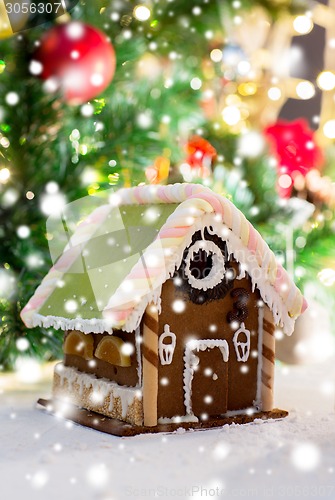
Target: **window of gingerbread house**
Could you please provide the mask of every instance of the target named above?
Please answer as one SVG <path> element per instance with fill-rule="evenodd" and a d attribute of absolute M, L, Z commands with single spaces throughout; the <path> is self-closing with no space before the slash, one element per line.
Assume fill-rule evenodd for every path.
<path fill-rule="evenodd" d="M 75 330 L 68 333 L 65 339 L 63 349 L 65 354 L 78 356 L 83 358 L 89 360 L 93 359 L 94 339 L 92 334 L 85 334 L 79 331 Z"/>
<path fill-rule="evenodd" d="M 121 338 L 114 336 L 105 337 L 100 341 L 96 349 L 95 353 L 95 357 L 112 365 L 127 367 L 131 366 L 131 359 L 130 355 L 132 352 L 133 348 L 132 344 L 124 342 Z"/>
<path fill-rule="evenodd" d="M 185 275 L 190 285 L 195 288 L 205 290 L 208 288 L 213 288 L 222 281 L 225 271 L 225 260 L 221 250 L 213 241 L 205 240 L 198 240 L 189 249 L 188 253 L 185 260 Z"/>

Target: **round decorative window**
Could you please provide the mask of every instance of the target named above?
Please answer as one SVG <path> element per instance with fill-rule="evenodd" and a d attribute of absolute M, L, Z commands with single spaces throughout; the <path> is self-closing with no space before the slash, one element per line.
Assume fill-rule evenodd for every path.
<path fill-rule="evenodd" d="M 190 285 L 195 288 L 205 290 L 213 288 L 222 281 L 225 271 L 225 261 L 221 250 L 213 241 L 205 240 L 198 240 L 189 249 L 185 262 L 185 274 Z"/>

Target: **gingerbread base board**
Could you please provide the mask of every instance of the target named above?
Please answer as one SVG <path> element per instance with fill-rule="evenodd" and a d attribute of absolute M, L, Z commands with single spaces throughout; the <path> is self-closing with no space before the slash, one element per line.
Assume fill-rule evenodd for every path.
<path fill-rule="evenodd" d="M 244 414 L 207 421 L 197 422 L 187 422 L 162 424 L 152 427 L 133 425 L 116 419 L 110 418 L 94 412 L 72 405 L 67 405 L 69 415 L 64 415 L 64 418 L 73 422 L 99 431 L 105 433 L 121 437 L 132 437 L 140 434 L 165 433 L 175 432 L 179 429 L 191 430 L 202 430 L 221 427 L 227 424 L 243 424 L 250 423 L 257 419 L 264 420 L 282 419 L 288 415 L 287 411 L 279 409 L 274 409 L 268 412 L 258 412 L 251 415 Z M 62 401 L 54 399 L 39 399 L 36 403 L 46 409 L 50 413 L 56 415 L 63 412 L 64 404 Z"/>

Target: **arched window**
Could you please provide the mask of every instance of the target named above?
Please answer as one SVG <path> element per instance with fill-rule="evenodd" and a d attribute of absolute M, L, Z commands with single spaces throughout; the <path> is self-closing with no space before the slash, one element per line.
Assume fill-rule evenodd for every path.
<path fill-rule="evenodd" d="M 191 286 L 198 289 L 205 290 L 213 288 L 221 282 L 225 273 L 225 260 L 221 250 L 213 241 L 205 240 L 198 240 L 189 249 L 188 253 L 185 260 L 185 274 L 188 281 Z"/>

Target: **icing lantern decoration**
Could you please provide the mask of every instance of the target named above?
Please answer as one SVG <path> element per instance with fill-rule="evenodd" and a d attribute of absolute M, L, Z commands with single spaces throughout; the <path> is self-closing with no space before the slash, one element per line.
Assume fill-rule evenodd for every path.
<path fill-rule="evenodd" d="M 246 329 L 244 323 L 242 323 L 239 329 L 235 333 L 233 338 L 233 342 L 238 362 L 245 362 L 248 360 L 250 352 L 250 331 Z"/>
<path fill-rule="evenodd" d="M 169 325 L 165 325 L 164 329 L 164 333 L 160 336 L 159 341 L 159 352 L 160 360 L 162 365 L 170 365 L 172 362 L 174 352 L 176 344 L 176 335 L 170 331 Z M 170 340 L 170 343 L 165 343 L 164 340 Z"/>
<path fill-rule="evenodd" d="M 131 366 L 131 356 L 121 351 L 126 351 L 123 348 L 126 343 L 120 338 L 115 336 L 109 336 L 103 338 L 99 343 L 96 349 L 95 353 L 95 357 L 113 365 L 124 367 L 128 367 Z"/>
<path fill-rule="evenodd" d="M 89 25 L 77 21 L 57 26 L 47 32 L 41 40 L 40 46 L 34 54 L 33 60 L 42 64 L 41 78 L 46 81 L 46 89 L 60 90 L 68 103 L 76 105 L 89 101 L 99 95 L 109 84 L 114 76 L 116 61 L 114 49 L 104 33 Z"/>
<path fill-rule="evenodd" d="M 324 161 L 324 157 L 322 151 L 315 142 L 314 131 L 310 129 L 307 123 L 304 119 L 299 119 L 291 122 L 280 120 L 273 125 L 266 128 L 264 132 L 266 136 L 270 141 L 274 153 L 278 160 L 278 189 L 279 195 L 283 198 L 290 198 L 295 178 L 299 175 L 304 177 L 314 168 L 318 168 L 322 166 Z"/>
<path fill-rule="evenodd" d="M 65 354 L 79 356 L 87 360 L 93 359 L 94 340 L 92 334 L 85 334 L 79 331 L 75 330 L 69 333 L 66 337 L 63 348 Z"/>

